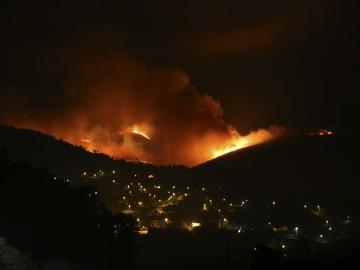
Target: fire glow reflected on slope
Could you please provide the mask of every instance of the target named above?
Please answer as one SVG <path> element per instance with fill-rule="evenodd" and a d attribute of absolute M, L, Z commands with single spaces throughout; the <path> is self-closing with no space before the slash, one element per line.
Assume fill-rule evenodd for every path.
<path fill-rule="evenodd" d="M 247 146 L 249 146 L 247 140 L 239 138 L 235 143 L 234 143 L 228 146 L 223 147 L 222 149 L 214 150 L 212 154 L 212 158 L 216 158 L 223 155 L 227 154 L 227 153 L 235 151 L 243 148 Z"/>
<path fill-rule="evenodd" d="M 186 155 L 186 159 L 179 163 L 188 166 L 194 166 L 226 154 L 230 152 L 254 145 L 264 143 L 280 136 L 284 132 L 283 128 L 276 126 L 271 127 L 268 129 L 261 129 L 251 132 L 243 137 L 233 127 L 229 126 L 228 131 L 220 133 L 211 131 L 197 138 L 188 139 L 188 145 L 183 147 L 182 158 Z M 122 141 L 120 152 L 117 144 L 112 142 L 111 140 L 107 141 L 99 140 L 97 134 L 87 134 L 87 138 L 81 139 L 80 144 L 84 146 L 87 150 L 94 152 L 102 152 L 116 158 L 123 158 L 129 160 L 133 160 L 156 164 L 167 164 L 164 162 L 157 162 L 157 158 L 149 154 L 152 148 L 157 146 L 162 134 L 158 134 L 154 128 L 142 123 L 141 125 L 133 125 L 121 131 L 118 136 Z M 72 143 L 75 138 L 68 138 L 66 139 Z M 170 161 L 172 157 L 172 153 L 168 152 L 169 158 Z M 88 139 L 89 137 L 94 139 Z"/>
<path fill-rule="evenodd" d="M 203 158 L 205 159 L 199 163 L 201 163 L 211 159 L 213 159 L 226 154 L 243 148 L 252 146 L 258 144 L 264 143 L 273 139 L 277 138 L 283 134 L 284 130 L 282 127 L 274 126 L 267 129 L 260 129 L 251 132 L 245 136 L 241 136 L 234 128 L 230 127 L 230 136 L 226 139 L 221 139 L 217 138 L 209 141 L 207 149 L 204 151 L 209 155 Z"/>

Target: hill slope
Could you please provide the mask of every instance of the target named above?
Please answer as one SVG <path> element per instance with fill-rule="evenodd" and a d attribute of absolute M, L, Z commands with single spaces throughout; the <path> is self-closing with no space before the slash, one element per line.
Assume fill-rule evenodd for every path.
<path fill-rule="evenodd" d="M 114 168 L 126 171 L 139 171 L 152 169 L 153 165 L 134 163 L 113 159 L 103 154 L 97 153 L 92 153 L 79 146 L 75 146 L 46 134 L 28 129 L 21 129 L 0 125 L 0 149 L 5 148 L 8 152 L 9 158 L 15 161 L 25 161 L 29 162 L 36 167 L 49 167 L 51 171 L 62 176 L 67 177 L 77 176 L 84 170 L 88 170 L 92 171 L 101 169 L 104 170 L 113 170 Z"/>
<path fill-rule="evenodd" d="M 193 169 L 193 176 L 202 183 L 222 186 L 231 192 L 248 196 L 251 194 L 263 199 L 280 198 L 307 200 L 314 202 L 321 201 L 331 202 L 335 198 L 340 202 L 347 205 L 355 200 L 359 186 L 358 179 L 357 163 L 354 143 L 356 139 L 346 136 L 299 136 L 279 140 L 233 152 L 203 164 Z"/>
<path fill-rule="evenodd" d="M 140 175 L 150 173 L 161 174 L 164 181 L 174 183 L 191 183 L 196 186 L 207 186 L 213 189 L 218 187 L 238 198 L 250 197 L 259 200 L 286 199 L 290 200 L 307 201 L 313 203 L 326 203 L 337 202 L 332 207 L 347 207 L 355 203 L 359 186 L 356 153 L 356 138 L 349 136 L 305 136 L 291 137 L 247 148 L 233 152 L 188 170 L 180 167 L 158 167 L 147 164 L 140 164 L 123 161 L 115 160 L 102 154 L 91 153 L 80 147 L 75 146 L 36 131 L 0 126 L 0 148 L 5 146 L 9 153 L 11 159 L 17 161 L 28 161 L 36 167 L 50 167 L 53 172 L 67 177 L 78 176 L 82 170 L 94 171 L 100 169 L 107 171 L 115 169 L 122 171 L 120 179 L 126 179 L 135 173 Z"/>

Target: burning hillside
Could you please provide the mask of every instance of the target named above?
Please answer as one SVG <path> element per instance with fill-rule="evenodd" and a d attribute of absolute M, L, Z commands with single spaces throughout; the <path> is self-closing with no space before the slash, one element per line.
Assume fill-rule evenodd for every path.
<path fill-rule="evenodd" d="M 147 161 L 156 164 L 182 164 L 190 166 L 198 164 L 231 151 L 266 141 L 278 136 L 281 132 L 280 128 L 261 129 L 242 136 L 230 125 L 222 119 L 223 112 L 219 103 L 211 97 L 200 93 L 191 83 L 188 75 L 178 68 L 149 68 L 123 53 L 110 53 L 99 50 L 95 52 L 92 50 L 80 53 L 66 53 L 61 64 L 57 66 L 55 71 L 64 77 L 61 89 L 51 107 L 43 108 L 34 106 L 38 94 L 25 98 L 6 95 L 0 102 L 0 121 L 6 124 L 38 130 L 55 136 L 76 145 L 81 145 L 91 151 L 99 151 L 118 158 Z"/>

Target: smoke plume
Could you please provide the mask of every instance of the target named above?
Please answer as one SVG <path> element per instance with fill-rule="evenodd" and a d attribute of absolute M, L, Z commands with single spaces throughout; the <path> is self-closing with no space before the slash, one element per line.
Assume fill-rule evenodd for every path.
<path fill-rule="evenodd" d="M 240 136 L 236 130 L 222 119 L 223 112 L 219 103 L 210 96 L 201 94 L 191 83 L 188 75 L 179 68 L 150 68 L 120 50 L 109 50 L 102 48 L 87 50 L 66 50 L 58 57 L 53 71 L 58 77 L 60 92 L 47 88 L 47 98 L 40 95 L 21 96 L 8 93 L 16 93 L 16 89 L 8 89 L 0 102 L 0 121 L 6 124 L 38 130 L 77 145 L 81 145 L 91 151 L 99 151 L 118 158 L 147 161 L 157 164 L 181 164 L 192 166 L 233 150 L 272 139 L 280 134 L 281 130 L 277 128 L 255 131 L 245 136 Z M 46 103 L 46 106 L 39 106 L 38 103 Z"/>

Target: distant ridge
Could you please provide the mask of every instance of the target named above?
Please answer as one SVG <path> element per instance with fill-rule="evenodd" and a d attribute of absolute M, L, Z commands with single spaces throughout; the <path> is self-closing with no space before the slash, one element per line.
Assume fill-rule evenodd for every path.
<path fill-rule="evenodd" d="M 237 198 L 253 198 L 268 201 L 274 198 L 288 200 L 296 200 L 300 202 L 318 203 L 323 202 L 328 203 L 337 202 L 332 207 L 346 208 L 357 201 L 359 186 L 359 177 L 357 145 L 358 141 L 356 137 L 348 134 L 325 136 L 296 136 L 284 138 L 232 152 L 190 169 L 185 169 L 181 167 L 166 166 L 160 167 L 149 164 L 134 163 L 113 159 L 103 154 L 87 152 L 83 147 L 73 145 L 36 131 L 25 129 L 19 129 L 0 125 L 0 149 L 6 148 L 10 159 L 17 161 L 27 161 L 36 167 L 49 167 L 52 172 L 65 177 L 77 177 L 84 170 L 92 171 L 101 169 L 107 172 L 114 169 L 120 172 L 119 179 L 128 179 L 136 174 L 141 175 L 154 174 L 158 175 L 158 180 L 169 181 L 174 184 L 189 183 L 199 187 L 203 186 L 221 189 Z"/>
<path fill-rule="evenodd" d="M 140 164 L 114 159 L 104 154 L 90 152 L 80 146 L 76 146 L 61 140 L 59 140 L 52 136 L 36 131 L 28 129 L 18 129 L 18 128 L 0 125 L 0 149 L 3 148 L 7 151 L 10 159 L 18 162 L 25 161 L 30 163 L 36 167 L 49 167 L 51 171 L 62 176 L 67 177 L 77 176 L 84 170 L 92 170 L 96 169 L 111 170 L 115 168 L 120 169 L 124 169 L 124 171 L 133 171 L 135 168 L 144 170 L 155 167 L 149 164 Z"/>
<path fill-rule="evenodd" d="M 239 150 L 209 161 L 194 168 L 192 172 L 194 177 L 203 184 L 217 185 L 233 193 L 246 196 L 250 194 L 255 195 L 261 199 L 280 198 L 308 200 L 315 202 L 319 200 L 331 201 L 336 198 L 341 203 L 348 204 L 354 202 L 358 195 L 356 190 L 359 190 L 359 174 L 357 153 L 354 146 L 358 144 L 356 138 L 348 135 L 316 136 L 303 135 L 285 138 Z"/>

